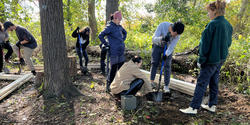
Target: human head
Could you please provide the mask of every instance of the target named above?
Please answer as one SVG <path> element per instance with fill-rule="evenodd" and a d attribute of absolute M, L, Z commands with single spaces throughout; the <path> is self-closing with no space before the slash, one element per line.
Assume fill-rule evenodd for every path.
<path fill-rule="evenodd" d="M 89 35 L 91 31 L 89 27 L 85 27 L 81 29 L 80 32 L 82 32 L 87 35 Z"/>
<path fill-rule="evenodd" d="M 139 56 L 134 56 L 132 59 L 132 61 L 138 65 L 139 68 L 142 64 L 142 58 Z"/>
<path fill-rule="evenodd" d="M 215 1 L 207 5 L 206 8 L 208 12 L 208 15 L 211 20 L 217 17 L 218 16 L 224 16 L 225 13 L 226 3 L 225 1 L 218 0 L 216 1 Z"/>
<path fill-rule="evenodd" d="M 5 30 L 11 31 L 15 30 L 16 27 L 15 26 L 12 22 L 8 21 L 4 23 L 4 26 Z"/>
<path fill-rule="evenodd" d="M 170 29 L 169 27 L 169 30 L 171 34 L 171 36 L 173 36 L 174 37 L 183 33 L 185 25 L 184 27 L 184 24 L 180 21 L 178 21 L 171 25 Z"/>
<path fill-rule="evenodd" d="M 111 15 L 111 19 L 114 23 L 118 25 L 118 23 L 119 25 L 122 19 L 122 15 L 121 11 L 115 11 L 117 12 L 113 12 L 115 13 Z"/>

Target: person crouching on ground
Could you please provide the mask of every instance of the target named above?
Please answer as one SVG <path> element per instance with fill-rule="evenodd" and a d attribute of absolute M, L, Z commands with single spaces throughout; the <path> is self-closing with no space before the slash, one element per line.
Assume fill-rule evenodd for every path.
<path fill-rule="evenodd" d="M 82 71 L 83 69 L 82 56 L 84 57 L 85 61 L 85 67 L 86 69 L 89 61 L 87 53 L 86 48 L 89 44 L 89 42 L 90 28 L 88 27 L 84 28 L 80 30 L 80 29 L 78 26 L 75 31 L 72 33 L 72 37 L 77 38 L 76 47 L 76 51 L 79 58 L 79 63 Z"/>
<path fill-rule="evenodd" d="M 209 111 L 214 112 L 216 111 L 216 107 L 218 98 L 218 87 L 220 70 L 228 55 L 228 50 L 231 45 L 232 41 L 232 34 L 233 30 L 232 26 L 224 17 L 226 2 L 218 0 L 215 2 L 210 3 L 207 7 L 208 15 L 211 20 L 207 25 L 205 29 L 202 34 L 200 42 L 199 50 L 198 67 L 200 67 L 200 73 L 198 77 L 196 87 L 194 92 L 194 96 L 190 104 L 190 107 L 186 109 L 180 109 L 181 112 L 187 114 L 197 114 L 197 110 L 201 107 Z M 209 100 L 208 105 L 202 104 L 202 99 L 206 90 L 209 84 Z"/>
<path fill-rule="evenodd" d="M 3 66 L 3 48 L 7 49 L 8 51 L 6 54 L 4 58 L 5 58 L 5 62 L 8 63 L 9 61 L 9 59 L 13 52 L 13 50 L 9 42 L 8 38 L 8 34 L 5 29 L 2 23 L 0 21 L 0 72 L 2 72 Z"/>
<path fill-rule="evenodd" d="M 7 31 L 14 31 L 15 29 L 17 37 L 19 41 L 14 45 L 13 44 L 13 49 L 16 54 L 20 59 L 20 63 L 23 65 L 25 65 L 25 61 L 26 62 L 33 75 L 36 75 L 36 72 L 33 63 L 31 59 L 32 53 L 37 46 L 37 43 L 35 39 L 31 33 L 26 29 L 20 26 L 17 26 L 12 23 L 13 22 L 8 21 L 4 23 L 4 26 Z M 24 54 L 23 57 L 21 56 L 20 49 L 23 49 Z"/>
<path fill-rule="evenodd" d="M 145 95 L 152 91 L 152 88 L 148 78 L 139 70 L 141 69 L 139 69 L 142 64 L 142 60 L 141 57 L 135 56 L 128 62 L 127 62 L 124 64 L 122 66 L 118 71 L 110 87 L 111 89 L 111 93 L 115 95 L 120 97 L 120 95 L 137 95 L 135 94 L 139 91 L 142 95 Z"/>

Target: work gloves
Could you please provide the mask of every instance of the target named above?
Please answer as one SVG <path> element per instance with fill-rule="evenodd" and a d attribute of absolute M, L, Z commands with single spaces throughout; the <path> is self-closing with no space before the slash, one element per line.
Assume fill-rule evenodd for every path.
<path fill-rule="evenodd" d="M 18 41 L 16 44 L 16 45 L 19 49 L 21 45 L 21 41 Z"/>
<path fill-rule="evenodd" d="M 167 35 L 166 35 L 162 37 L 162 41 L 164 44 L 168 44 L 166 43 L 170 42 L 171 34 L 172 33 L 168 32 Z"/>
<path fill-rule="evenodd" d="M 102 49 L 109 50 L 110 48 L 109 44 L 105 43 L 106 44 L 102 44 L 101 48 L 102 46 Z"/>
<path fill-rule="evenodd" d="M 80 27 L 79 26 L 75 29 L 78 31 L 79 31 Z"/>

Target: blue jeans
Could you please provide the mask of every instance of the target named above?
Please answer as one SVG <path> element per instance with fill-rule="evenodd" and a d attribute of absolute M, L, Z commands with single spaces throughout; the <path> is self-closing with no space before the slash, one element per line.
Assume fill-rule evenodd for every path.
<path fill-rule="evenodd" d="M 218 95 L 218 91 L 219 75 L 222 64 L 223 66 L 224 61 L 218 64 L 203 64 L 201 67 L 200 73 L 198 77 L 196 87 L 194 92 L 194 96 L 191 103 L 190 102 L 190 107 L 191 107 L 195 109 L 199 109 L 202 102 L 203 97 L 206 91 L 208 84 L 209 86 L 209 104 L 208 102 L 209 107 L 214 106 L 212 105 L 217 105 Z"/>
<path fill-rule="evenodd" d="M 79 58 L 79 62 L 80 66 L 83 66 L 82 60 L 82 56 L 83 54 L 83 56 L 85 60 L 85 66 L 86 68 L 89 60 L 88 57 L 86 50 L 82 50 L 82 54 L 81 54 L 80 48 L 76 47 L 76 51 Z"/>
<path fill-rule="evenodd" d="M 164 48 L 162 47 L 156 46 L 158 45 L 153 45 L 152 49 L 151 60 L 150 78 L 150 80 L 155 80 L 155 77 L 159 63 L 161 60 L 164 50 Z M 171 55 L 167 56 L 167 58 L 164 65 L 164 80 L 165 86 L 168 86 L 170 81 L 171 71 L 172 53 Z"/>

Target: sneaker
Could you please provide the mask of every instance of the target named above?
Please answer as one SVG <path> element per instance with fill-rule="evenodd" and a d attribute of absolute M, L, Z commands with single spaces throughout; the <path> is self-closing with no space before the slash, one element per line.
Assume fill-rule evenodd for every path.
<path fill-rule="evenodd" d="M 202 104 L 201 105 L 202 108 L 214 113 L 216 110 L 216 106 L 214 105 L 210 107 L 208 105 Z"/>
<path fill-rule="evenodd" d="M 190 114 L 194 115 L 197 114 L 197 109 L 193 109 L 192 107 L 189 107 L 185 109 L 180 109 L 181 112 L 186 114 Z"/>
<path fill-rule="evenodd" d="M 36 71 L 34 70 L 30 72 L 35 76 L 36 76 Z"/>
<path fill-rule="evenodd" d="M 164 93 L 170 93 L 170 90 L 168 86 L 164 86 Z"/>

